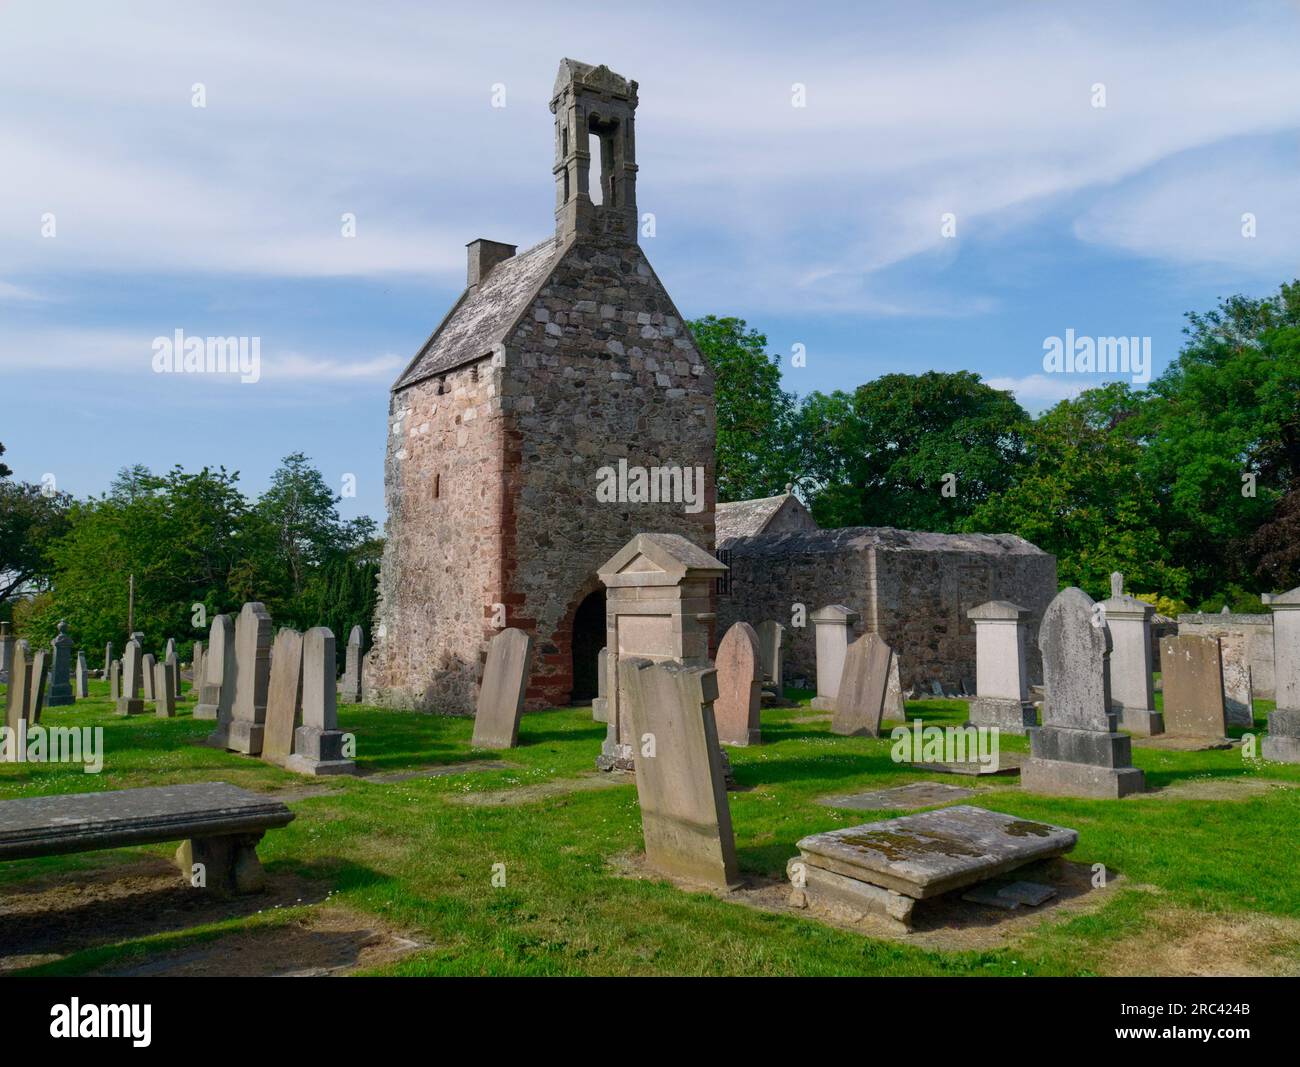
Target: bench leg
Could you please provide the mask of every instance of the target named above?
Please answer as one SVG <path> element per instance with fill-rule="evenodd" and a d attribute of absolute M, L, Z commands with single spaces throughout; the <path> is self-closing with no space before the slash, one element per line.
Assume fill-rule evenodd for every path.
<path fill-rule="evenodd" d="M 265 875 L 256 853 L 256 847 L 263 836 L 262 832 L 191 839 L 185 842 L 178 848 L 175 862 L 191 885 L 205 888 L 219 896 L 255 892 L 265 887 Z M 196 865 L 202 865 L 201 870 L 196 870 Z"/>

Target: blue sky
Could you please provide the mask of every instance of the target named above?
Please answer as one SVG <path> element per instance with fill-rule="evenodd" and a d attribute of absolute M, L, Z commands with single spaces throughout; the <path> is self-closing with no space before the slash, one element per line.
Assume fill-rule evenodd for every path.
<path fill-rule="evenodd" d="M 605 64 L 640 83 L 638 206 L 656 216 L 656 235 L 641 242 L 684 315 L 738 314 L 766 333 L 795 392 L 849 388 L 889 371 L 973 369 L 1035 411 L 1103 377 L 1042 374 L 1043 340 L 1064 334 L 1150 337 L 1157 374 L 1179 348 L 1184 313 L 1235 292 L 1263 295 L 1300 270 L 1300 5 L 1270 4 L 647 4 L 61 3 L 0 1 L 0 436 L 17 475 L 81 495 L 101 492 L 121 466 L 226 465 L 255 493 L 287 452 L 306 451 L 337 488 L 352 473 L 358 492 L 341 510 L 382 517 L 387 388 L 461 290 L 466 242 L 479 236 L 529 246 L 553 231 L 551 85 L 561 56 Z M 263 377 L 255 384 L 152 371 L 154 337 L 185 334 L 260 337 Z M 807 367 L 789 366 L 793 344 L 806 346 Z M 343 214 L 356 216 L 356 237 L 341 236 Z M 956 237 L 941 236 L 944 214 L 956 216 Z M 1243 214 L 1255 216 L 1256 237 L 1242 236 Z M 794 84 L 804 85 L 806 107 L 792 106 Z"/>

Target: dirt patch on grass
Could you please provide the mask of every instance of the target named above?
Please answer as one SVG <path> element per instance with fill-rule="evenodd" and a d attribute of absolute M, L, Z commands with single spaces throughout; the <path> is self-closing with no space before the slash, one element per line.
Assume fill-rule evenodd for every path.
<path fill-rule="evenodd" d="M 527 804 L 569 794 L 631 784 L 635 782 L 634 776 L 628 772 L 612 771 L 608 772 L 594 772 L 579 778 L 550 780 L 531 785 L 502 790 L 467 793 L 448 797 L 452 802 L 472 806 L 510 806 Z"/>
<path fill-rule="evenodd" d="M 1219 915 L 1182 908 L 1151 909 L 1142 933 L 1106 944 L 1101 971 L 1114 976 L 1263 977 L 1300 975 L 1300 920 L 1255 914 Z"/>

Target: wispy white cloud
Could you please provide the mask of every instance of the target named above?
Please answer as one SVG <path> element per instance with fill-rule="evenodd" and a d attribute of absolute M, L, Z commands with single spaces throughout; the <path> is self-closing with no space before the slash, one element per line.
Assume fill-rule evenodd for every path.
<path fill-rule="evenodd" d="M 990 377 L 986 383 L 994 389 L 1011 392 L 1025 409 L 1034 414 L 1051 407 L 1061 400 L 1075 397 L 1088 389 L 1097 387 L 1104 383 L 1100 378 L 1087 379 L 1072 375 L 1052 375 L 1036 373 L 1020 377 Z"/>

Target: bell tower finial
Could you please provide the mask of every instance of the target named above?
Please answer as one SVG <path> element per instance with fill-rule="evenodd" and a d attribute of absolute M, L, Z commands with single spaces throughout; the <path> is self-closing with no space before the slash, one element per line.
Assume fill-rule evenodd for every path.
<path fill-rule="evenodd" d="M 634 115 L 637 104 L 637 83 L 612 72 L 605 65 L 594 66 L 566 58 L 560 63 L 550 108 L 555 117 L 555 160 L 557 236 L 566 241 L 578 235 L 598 235 L 633 242 L 637 241 L 636 178 Z M 592 198 L 590 137 L 594 134 L 599 140 L 600 165 L 598 174 L 599 204 Z"/>

